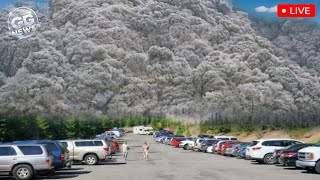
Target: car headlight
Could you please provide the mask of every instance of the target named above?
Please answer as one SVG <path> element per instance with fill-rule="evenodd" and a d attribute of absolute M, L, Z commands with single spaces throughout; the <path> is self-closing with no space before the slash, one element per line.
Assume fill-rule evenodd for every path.
<path fill-rule="evenodd" d="M 314 153 L 306 153 L 305 156 L 305 158 L 309 160 L 313 160 L 314 158 Z"/>

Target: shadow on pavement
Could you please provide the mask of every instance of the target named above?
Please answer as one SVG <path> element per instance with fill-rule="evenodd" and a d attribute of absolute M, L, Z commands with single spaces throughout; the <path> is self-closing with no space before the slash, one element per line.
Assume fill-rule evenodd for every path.
<path fill-rule="evenodd" d="M 294 167 L 286 167 L 282 169 L 289 170 L 300 170 L 301 171 L 303 169 L 299 169 Z"/>
<path fill-rule="evenodd" d="M 125 162 L 101 162 L 97 165 L 124 165 L 128 163 Z"/>

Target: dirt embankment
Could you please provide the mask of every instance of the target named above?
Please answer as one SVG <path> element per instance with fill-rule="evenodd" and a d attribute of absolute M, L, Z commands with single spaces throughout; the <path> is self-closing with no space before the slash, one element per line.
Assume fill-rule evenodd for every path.
<path fill-rule="evenodd" d="M 289 131 L 280 130 L 270 131 L 264 131 L 248 133 L 229 133 L 224 135 L 237 136 L 239 141 L 248 142 L 250 142 L 254 140 L 268 138 L 289 138 L 298 139 L 306 143 L 315 143 L 320 141 L 320 128 L 316 128 L 316 129 L 307 130 L 303 130 Z M 199 133 L 199 131 L 196 131 L 194 127 L 191 134 L 196 137 Z M 211 134 L 209 131 L 207 134 Z"/>
<path fill-rule="evenodd" d="M 315 143 L 319 141 L 320 141 L 320 129 L 313 129 L 308 132 L 299 134 L 291 135 L 289 134 L 291 133 L 281 130 L 270 131 L 262 132 L 256 132 L 249 134 L 240 134 L 239 133 L 238 138 L 240 141 L 249 142 L 257 139 L 270 138 L 291 138 L 298 139 L 306 143 Z"/>

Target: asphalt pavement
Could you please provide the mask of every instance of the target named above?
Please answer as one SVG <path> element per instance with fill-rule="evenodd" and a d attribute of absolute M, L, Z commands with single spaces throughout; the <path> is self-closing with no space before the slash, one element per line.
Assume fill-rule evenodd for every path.
<path fill-rule="evenodd" d="M 320 174 L 307 173 L 306 171 L 293 168 L 284 167 L 277 165 L 262 165 L 252 161 L 199 152 L 195 152 L 188 150 L 186 151 L 180 148 L 175 148 L 165 145 L 156 143 L 151 136 L 143 136 L 128 134 L 125 138 L 128 142 L 130 149 L 127 162 L 123 159 L 120 154 L 107 161 L 95 166 L 79 165 L 75 165 L 70 169 L 59 171 L 53 176 L 36 177 L 36 179 L 56 179 L 85 180 L 102 180 L 106 179 L 121 180 L 210 180 L 214 179 L 219 180 L 303 180 L 319 180 Z M 150 146 L 149 160 L 143 160 L 142 145 L 146 140 Z"/>

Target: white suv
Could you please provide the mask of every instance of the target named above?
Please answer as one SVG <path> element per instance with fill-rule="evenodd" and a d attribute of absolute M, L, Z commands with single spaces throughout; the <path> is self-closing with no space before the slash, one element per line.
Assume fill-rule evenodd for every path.
<path fill-rule="evenodd" d="M 273 153 L 274 151 L 285 147 L 291 145 L 296 144 L 300 144 L 304 142 L 292 139 L 258 139 L 260 140 L 253 141 L 251 145 L 246 149 L 246 158 L 248 159 L 252 159 L 258 161 L 259 163 L 272 164 L 274 163 Z"/>

